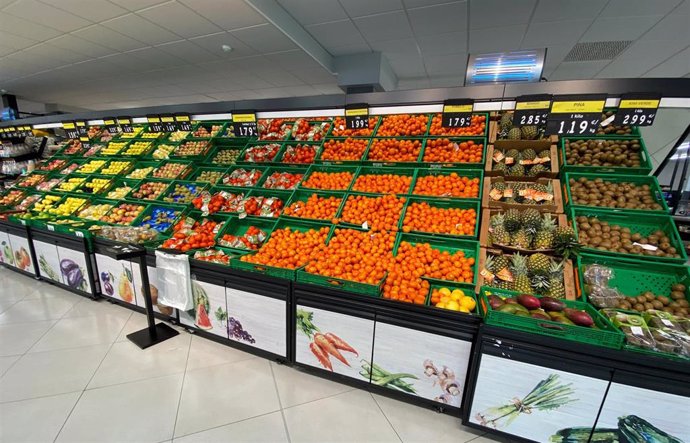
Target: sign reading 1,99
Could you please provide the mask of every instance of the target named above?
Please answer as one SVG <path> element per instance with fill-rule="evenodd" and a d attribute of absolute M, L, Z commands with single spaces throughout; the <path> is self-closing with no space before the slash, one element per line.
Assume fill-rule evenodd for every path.
<path fill-rule="evenodd" d="M 232 114 L 233 124 L 233 132 L 236 137 L 254 137 L 258 136 L 258 132 L 256 114 L 253 112 L 235 112 Z"/>
<path fill-rule="evenodd" d="M 601 117 L 606 98 L 605 94 L 570 96 L 561 96 L 554 98 L 547 120 L 546 131 L 546 135 L 591 135 L 595 134 L 601 122 Z"/>
<path fill-rule="evenodd" d="M 360 104 L 356 104 L 346 105 L 345 113 L 346 129 L 365 129 L 369 128 L 369 109 L 368 104 L 362 103 Z"/>

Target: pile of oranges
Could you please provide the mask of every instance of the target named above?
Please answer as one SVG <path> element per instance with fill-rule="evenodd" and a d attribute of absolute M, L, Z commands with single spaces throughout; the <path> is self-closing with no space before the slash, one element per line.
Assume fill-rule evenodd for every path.
<path fill-rule="evenodd" d="M 361 160 L 366 150 L 369 141 L 364 139 L 355 139 L 349 138 L 344 140 L 329 140 L 324 143 L 323 147 L 323 151 L 320 159 L 326 161 L 357 161 Z"/>
<path fill-rule="evenodd" d="M 486 115 L 472 115 L 471 121 L 471 125 L 467 127 L 455 128 L 446 128 L 442 127 L 442 114 L 436 114 L 433 116 L 429 134 L 432 135 L 461 136 L 466 136 L 483 135 L 486 127 Z"/>
<path fill-rule="evenodd" d="M 376 133 L 377 136 L 391 137 L 408 136 L 420 136 L 426 133 L 428 122 L 428 115 L 422 115 L 399 114 L 395 115 L 389 115 L 384 117 Z"/>
<path fill-rule="evenodd" d="M 439 139 L 428 139 L 426 145 L 423 157 L 423 162 L 438 162 L 461 163 L 477 163 L 482 162 L 484 145 L 480 143 L 475 143 L 473 140 L 456 142 L 445 138 Z"/>
<path fill-rule="evenodd" d="M 412 180 L 412 176 L 392 174 L 364 174 L 358 176 L 353 186 L 354 191 L 371 193 L 396 194 L 405 194 L 409 192 Z"/>
<path fill-rule="evenodd" d="M 370 284 L 378 284 L 385 275 L 386 271 L 394 261 L 392 253 L 395 241 L 395 232 L 380 232 L 362 231 L 351 229 L 337 229 L 323 253 L 306 267 L 306 271 L 310 273 Z"/>
<path fill-rule="evenodd" d="M 461 177 L 456 172 L 446 175 L 437 175 L 421 176 L 417 178 L 413 192 L 413 194 L 420 195 L 438 196 L 464 198 L 475 198 L 479 196 L 479 188 L 480 184 L 478 178 Z"/>
<path fill-rule="evenodd" d="M 392 194 L 388 194 L 380 197 L 354 195 L 350 195 L 347 199 L 341 214 L 341 222 L 363 225 L 366 221 L 367 227 L 373 231 L 384 230 L 397 231 L 397 227 L 406 198 L 399 198 Z"/>
<path fill-rule="evenodd" d="M 334 220 L 343 198 L 335 197 L 322 197 L 316 194 L 312 194 L 306 201 L 296 201 L 284 209 L 284 215 L 302 218 L 325 220 Z"/>
<path fill-rule="evenodd" d="M 240 260 L 246 262 L 283 268 L 294 269 L 305 265 L 316 258 L 321 256 L 325 248 L 325 241 L 330 229 L 327 227 L 323 227 L 318 230 L 313 229 L 303 232 L 288 227 L 273 231 L 270 238 L 259 250 L 256 254 L 240 256 Z"/>
<path fill-rule="evenodd" d="M 417 231 L 421 232 L 472 236 L 475 232 L 475 228 L 477 221 L 477 214 L 475 209 L 443 208 L 432 206 L 428 202 L 415 203 L 411 204 L 407 207 L 403 224 L 403 232 Z"/>
<path fill-rule="evenodd" d="M 341 117 L 335 117 L 333 125 L 333 130 L 331 135 L 334 137 L 366 137 L 371 135 L 375 126 L 377 121 L 377 117 L 369 117 L 369 123 L 368 128 L 355 129 L 351 129 L 347 128 L 345 118 Z"/>
<path fill-rule="evenodd" d="M 385 139 L 375 139 L 372 143 L 366 160 L 375 161 L 408 162 L 415 162 L 418 160 L 422 145 L 421 140 L 407 140 Z"/>
<path fill-rule="evenodd" d="M 343 172 L 325 172 L 313 171 L 301 185 L 302 188 L 306 188 L 328 190 L 347 190 L 354 176 L 352 172 L 345 171 Z"/>
<path fill-rule="evenodd" d="M 418 304 L 424 304 L 429 290 L 429 282 L 421 278 L 424 277 L 451 281 L 472 283 L 474 276 L 473 272 L 474 258 L 466 258 L 464 252 L 460 251 L 453 253 L 432 248 L 428 243 L 420 243 L 413 245 L 403 240 L 399 247 L 393 264 L 388 270 L 388 275 L 383 290 L 383 298 Z"/>

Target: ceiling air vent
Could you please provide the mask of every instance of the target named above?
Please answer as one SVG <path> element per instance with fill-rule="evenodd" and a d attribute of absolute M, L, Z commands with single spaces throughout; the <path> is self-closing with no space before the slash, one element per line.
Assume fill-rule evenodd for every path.
<path fill-rule="evenodd" d="M 600 42 L 595 42 L 577 43 L 571 50 L 565 58 L 563 62 L 576 62 L 587 61 L 608 60 L 612 60 L 627 48 L 633 41 L 602 41 Z"/>

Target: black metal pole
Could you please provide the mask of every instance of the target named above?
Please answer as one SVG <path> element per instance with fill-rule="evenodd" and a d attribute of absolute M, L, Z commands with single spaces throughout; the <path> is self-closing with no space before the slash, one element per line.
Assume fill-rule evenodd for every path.
<path fill-rule="evenodd" d="M 148 269 L 146 261 L 146 254 L 139 256 L 138 260 L 140 268 L 140 272 L 143 288 L 143 293 L 145 301 L 148 326 L 151 337 L 154 341 L 157 337 L 157 334 L 154 316 L 153 305 L 148 274 Z"/>

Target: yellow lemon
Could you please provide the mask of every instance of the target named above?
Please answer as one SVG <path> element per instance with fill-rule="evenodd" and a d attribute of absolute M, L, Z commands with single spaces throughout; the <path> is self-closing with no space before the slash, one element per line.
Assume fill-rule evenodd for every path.
<path fill-rule="evenodd" d="M 451 291 L 448 288 L 444 287 L 440 289 L 438 291 L 441 296 L 449 296 L 451 295 Z"/>
<path fill-rule="evenodd" d="M 451 294 L 452 296 L 457 297 L 461 297 L 465 296 L 464 292 L 462 290 L 458 289 L 454 289 Z"/>
<path fill-rule="evenodd" d="M 460 310 L 460 304 L 457 302 L 452 300 L 446 304 L 446 309 L 456 311 Z"/>
<path fill-rule="evenodd" d="M 460 302 L 461 306 L 467 308 L 469 312 L 470 311 L 474 310 L 476 306 L 476 302 L 473 298 L 469 297 L 464 297 Z"/>
<path fill-rule="evenodd" d="M 470 310 L 464 306 L 461 305 L 458 310 L 460 312 L 466 313 L 470 313 Z"/>
<path fill-rule="evenodd" d="M 435 306 L 439 308 L 443 308 L 444 309 L 446 308 L 446 304 L 443 302 L 438 302 Z"/>
<path fill-rule="evenodd" d="M 449 296 L 442 296 L 440 300 L 441 302 L 446 303 L 450 302 L 451 301 L 451 297 Z"/>

